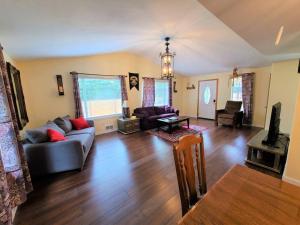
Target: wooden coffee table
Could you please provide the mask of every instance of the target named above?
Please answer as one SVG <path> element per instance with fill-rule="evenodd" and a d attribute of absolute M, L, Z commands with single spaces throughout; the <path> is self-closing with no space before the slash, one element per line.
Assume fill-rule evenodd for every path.
<path fill-rule="evenodd" d="M 158 131 L 162 129 L 162 127 L 168 126 L 167 132 L 172 133 L 174 130 L 175 125 L 178 126 L 179 124 L 180 123 L 185 121 L 187 122 L 187 126 L 189 129 L 189 117 L 181 116 L 175 116 L 166 118 L 158 119 L 157 120 L 159 123 Z"/>

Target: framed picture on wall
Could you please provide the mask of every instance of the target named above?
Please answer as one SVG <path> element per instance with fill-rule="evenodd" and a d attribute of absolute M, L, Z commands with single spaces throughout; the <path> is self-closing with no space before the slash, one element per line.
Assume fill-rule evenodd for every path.
<path fill-rule="evenodd" d="M 139 74 L 137 73 L 129 73 L 129 81 L 130 91 L 134 86 L 138 91 L 139 89 Z"/>
<path fill-rule="evenodd" d="M 25 100 L 22 87 L 20 75 L 20 71 L 18 70 L 13 66 L 9 63 L 7 61 L 7 69 L 9 81 L 12 93 L 14 107 L 16 112 L 17 119 L 19 130 L 22 130 L 27 123 L 29 122 L 26 107 Z"/>

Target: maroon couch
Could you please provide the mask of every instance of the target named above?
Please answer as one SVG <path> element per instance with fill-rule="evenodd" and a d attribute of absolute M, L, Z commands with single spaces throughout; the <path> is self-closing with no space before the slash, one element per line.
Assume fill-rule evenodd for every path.
<path fill-rule="evenodd" d="M 145 130 L 155 128 L 159 126 L 157 119 L 175 116 L 178 116 L 179 114 L 179 110 L 174 109 L 173 107 L 165 106 L 160 106 L 158 107 L 146 107 L 136 108 L 134 111 L 133 115 L 140 119 L 140 126 L 142 130 Z"/>

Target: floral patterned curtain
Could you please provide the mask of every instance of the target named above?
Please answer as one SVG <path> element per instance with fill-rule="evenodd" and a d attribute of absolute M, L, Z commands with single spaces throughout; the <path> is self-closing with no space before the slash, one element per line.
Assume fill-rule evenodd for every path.
<path fill-rule="evenodd" d="M 119 76 L 121 84 L 121 88 L 122 102 L 123 104 L 123 102 L 128 100 L 128 97 L 126 85 L 125 76 Z"/>
<path fill-rule="evenodd" d="M 252 124 L 253 110 L 253 102 L 254 84 L 254 73 L 244 73 L 246 74 L 242 74 L 242 97 L 244 112 L 244 119 L 243 123 L 247 125 L 251 125 Z"/>
<path fill-rule="evenodd" d="M 75 117 L 78 118 L 83 116 L 83 112 L 82 107 L 80 94 L 78 78 L 78 73 L 74 72 L 69 73 L 72 75 L 73 83 L 73 89 L 75 105 Z"/>
<path fill-rule="evenodd" d="M 154 106 L 155 100 L 155 79 L 153 78 L 143 78 L 143 98 L 142 107 L 145 107 Z"/>
<path fill-rule="evenodd" d="M 170 79 L 169 82 L 169 106 L 172 106 L 173 102 L 173 98 L 172 93 L 173 93 L 172 90 L 172 82 L 173 84 L 172 79 Z"/>
<path fill-rule="evenodd" d="M 10 88 L 6 66 L 1 45 L 0 46 L 0 119 L 0 191 L 0 223 L 3 224 L 8 225 L 12 224 L 12 209 L 26 201 L 27 194 L 33 189 L 29 172 L 18 128 L 16 115 L 13 103 L 11 90 Z"/>

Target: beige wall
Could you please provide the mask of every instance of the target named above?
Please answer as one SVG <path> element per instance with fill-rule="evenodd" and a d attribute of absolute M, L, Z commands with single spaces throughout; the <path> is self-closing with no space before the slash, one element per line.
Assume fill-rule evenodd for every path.
<path fill-rule="evenodd" d="M 288 157 L 284 173 L 283 179 L 287 181 L 295 184 L 300 186 L 300 137 L 299 139 L 300 133 L 300 91 L 299 86 L 300 88 L 300 82 L 298 82 L 298 91 L 295 109 L 294 112 L 293 122 L 290 139 L 291 137 L 291 139 L 289 147 L 288 156 Z"/>
<path fill-rule="evenodd" d="M 197 87 L 193 90 L 188 90 L 184 89 L 184 99 L 186 99 L 183 104 L 184 113 L 189 116 L 196 117 L 197 115 L 198 88 L 198 82 L 202 80 L 214 79 L 218 79 L 218 89 L 217 108 L 220 109 L 224 108 L 227 100 L 230 99 L 231 86 L 230 81 L 230 77 L 233 72 L 222 73 L 210 74 L 192 77 L 185 78 L 185 83 L 193 84 Z M 255 72 L 254 97 L 254 105 L 253 126 L 264 127 L 266 111 L 267 103 L 268 90 L 271 67 L 264 67 L 260 68 L 251 68 L 239 69 L 239 73 Z"/>
<path fill-rule="evenodd" d="M 272 75 L 271 79 L 269 96 L 268 107 L 268 111 L 266 121 L 266 129 L 268 129 L 269 125 L 270 118 L 272 105 L 280 101 L 282 104 L 281 112 L 281 116 L 280 131 L 283 132 L 290 133 L 292 126 L 292 119 L 294 114 L 296 102 L 298 85 L 299 80 L 300 76 L 297 72 L 298 72 L 298 66 L 299 60 L 292 60 L 288 61 L 278 62 L 272 64 L 272 69 L 271 71 Z"/>
<path fill-rule="evenodd" d="M 16 62 L 4 51 L 3 50 L 4 59 L 6 62 L 10 62 L 11 64 L 16 66 Z"/>
<path fill-rule="evenodd" d="M 47 120 L 51 120 L 58 116 L 62 116 L 68 114 L 74 116 L 74 107 L 72 79 L 68 72 L 73 71 L 91 73 L 115 75 L 122 74 L 126 75 L 130 72 L 136 72 L 140 74 L 140 78 L 144 76 L 156 77 L 160 77 L 160 66 L 155 64 L 148 60 L 140 56 L 127 53 L 116 53 L 93 56 L 69 58 L 62 58 L 22 61 L 17 61 L 21 74 L 26 104 L 30 121 L 26 128 L 36 127 L 44 124 Z M 134 108 L 141 106 L 142 83 L 140 81 L 140 90 L 138 91 L 135 89 L 129 90 L 128 80 L 126 84 L 128 91 L 129 99 L 128 103 L 132 112 Z M 113 125 L 116 129 L 116 117 L 95 120 L 97 133 L 105 133 L 105 125 Z M 182 77 L 176 76 L 178 93 L 173 93 L 174 97 L 174 106 L 180 109 L 182 108 L 182 99 L 180 94 L 182 87 Z M 65 96 L 58 96 L 56 78 L 57 73 L 63 76 Z"/>

